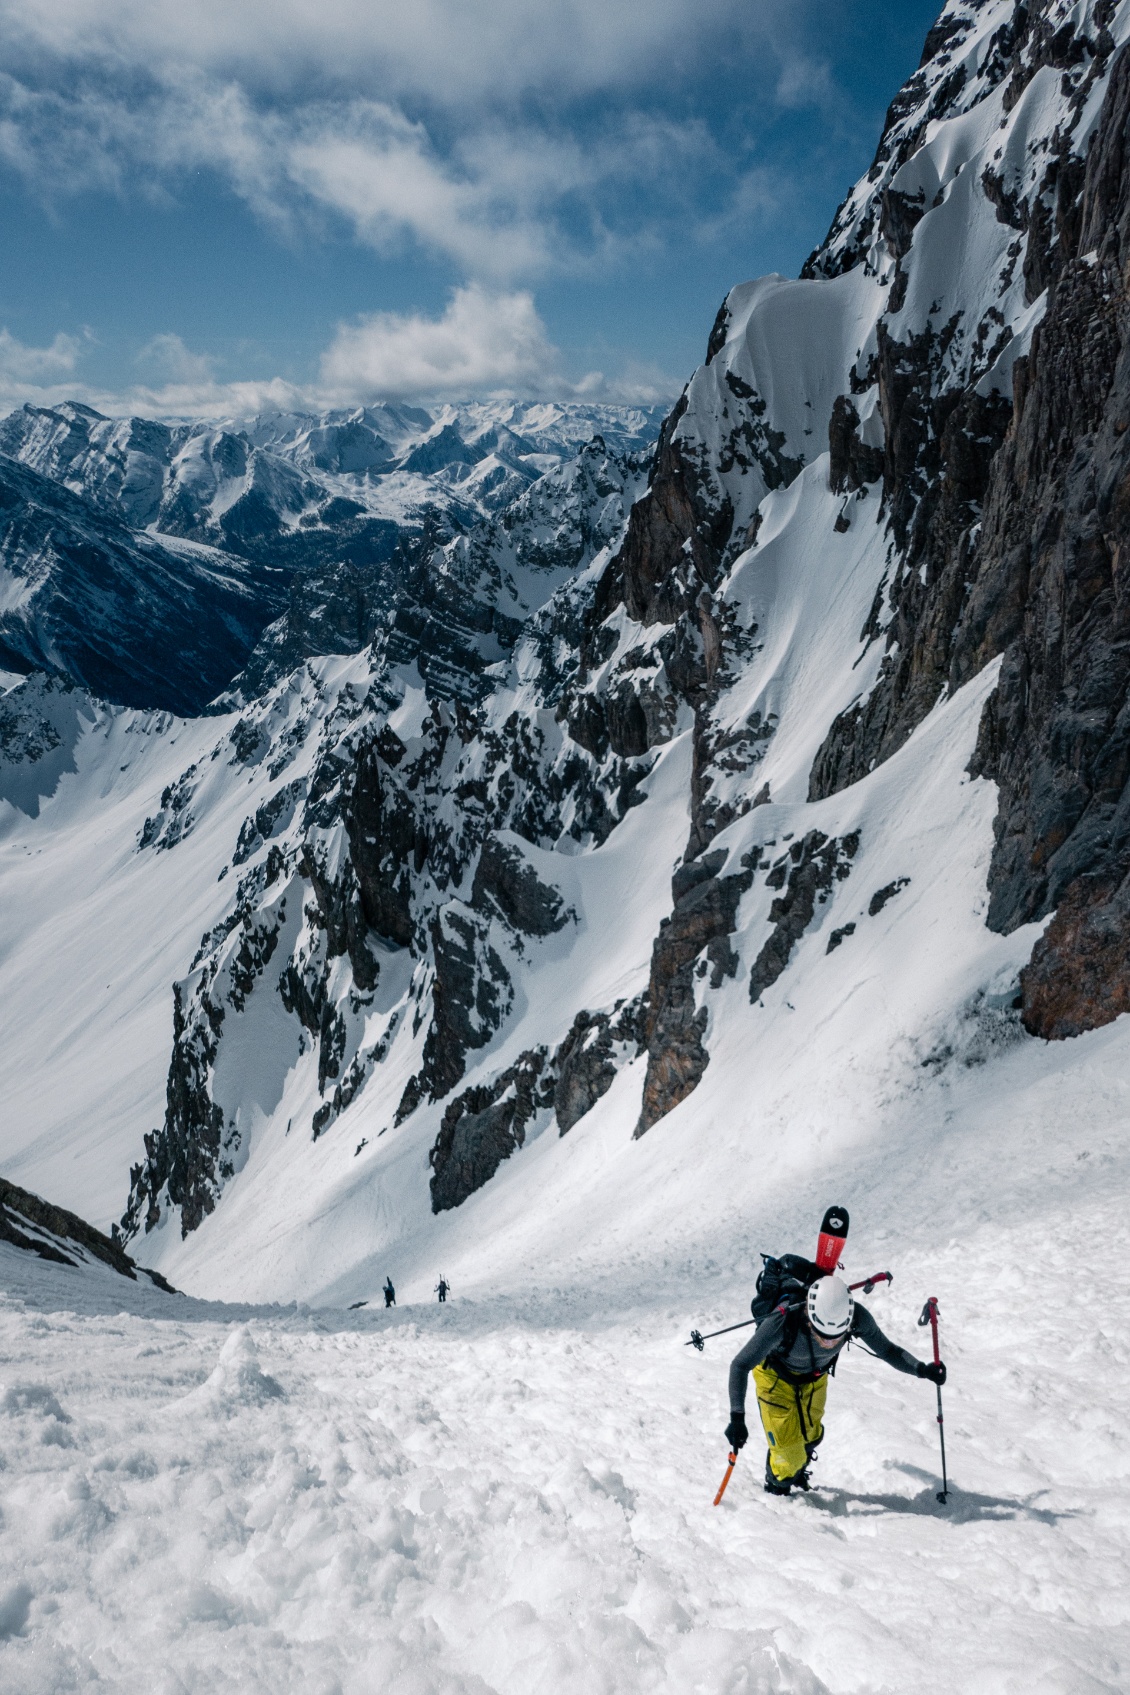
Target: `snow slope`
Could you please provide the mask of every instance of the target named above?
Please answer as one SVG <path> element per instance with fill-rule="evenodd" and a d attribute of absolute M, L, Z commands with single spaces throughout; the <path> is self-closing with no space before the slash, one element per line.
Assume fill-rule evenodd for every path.
<path fill-rule="evenodd" d="M 777 1156 L 763 1157 L 764 1201 L 740 1209 L 688 1166 L 678 1214 L 656 1206 L 651 1231 L 570 1254 L 551 1224 L 538 1265 L 517 1284 L 503 1236 L 445 1266 L 456 1287 L 447 1308 L 435 1306 L 430 1278 L 399 1285 L 397 1311 L 220 1307 L 49 1267 L 2 1248 L 0 1387 L 6 1569 L 0 1581 L 0 1672 L 13 1695 L 100 1689 L 123 1692 L 436 1691 L 447 1695 L 624 1692 L 833 1695 L 914 1688 L 931 1695 L 1113 1695 L 1125 1688 L 1128 1657 L 1125 1382 L 1130 1297 L 1107 1276 L 1126 1186 L 1127 1033 L 1120 1027 L 950 1071 L 890 1105 L 884 1147 L 835 1153 L 781 1194 Z M 726 1337 L 699 1355 L 683 1344 L 689 1328 L 740 1319 L 758 1249 L 808 1245 L 830 1195 L 853 1207 L 849 1270 L 893 1269 L 896 1283 L 870 1305 L 888 1332 L 922 1351 L 915 1321 L 925 1294 L 938 1294 L 950 1379 L 945 1392 L 951 1503 L 939 1508 L 933 1392 L 854 1351 L 833 1382 L 817 1492 L 777 1501 L 761 1494 L 757 1448 L 743 1455 L 721 1509 L 710 1504 L 724 1465 Z M 1108 1289 L 1100 1324 L 1081 1325 L 1072 1289 Z"/>
<path fill-rule="evenodd" d="M 512 1243 L 540 1241 L 549 1194 L 563 1197 L 583 1234 L 602 1228 L 610 1160 L 616 1168 L 614 1229 L 632 1236 L 636 1199 L 668 1183 L 677 1194 L 688 1153 L 721 1184 L 739 1150 L 752 1195 L 762 1181 L 747 1152 L 785 1123 L 803 1161 L 819 1146 L 821 1113 L 852 1121 L 859 1137 L 873 1124 L 876 1072 L 898 1089 L 954 1025 L 976 1025 L 978 996 L 1008 1002 L 1034 932 L 996 938 L 983 928 L 984 882 L 995 797 L 992 785 L 965 776 L 991 669 L 934 714 L 901 753 L 851 790 L 812 807 L 789 795 L 788 773 L 806 770 L 814 734 L 840 702 L 827 694 L 813 713 L 814 675 L 842 689 L 871 587 L 854 531 L 838 538 L 827 567 L 849 602 L 830 620 L 805 568 L 806 532 L 793 524 L 735 573 L 756 604 L 771 694 L 757 697 L 779 720 L 756 774 L 783 800 L 753 809 L 714 840 L 731 867 L 778 860 L 797 833 L 861 834 L 859 854 L 779 983 L 752 1009 L 743 972 L 710 996 L 710 1066 L 697 1092 L 638 1144 L 628 1139 L 642 1076 L 638 1059 L 566 1139 L 542 1116 L 541 1131 L 450 1224 L 429 1214 L 427 1154 L 446 1103 L 423 1107 L 398 1129 L 389 1120 L 421 1046 L 405 1013 L 421 986 L 421 967 L 394 950 L 352 1045 L 358 1052 L 399 1017 L 379 1078 L 314 1142 L 308 1124 L 319 1101 L 313 1055 L 263 977 L 226 1052 L 216 1091 L 245 1134 L 240 1168 L 216 1213 L 182 1244 L 168 1225 L 134 1247 L 180 1286 L 224 1298 L 335 1298 L 376 1250 L 429 1258 L 446 1230 L 472 1241 L 500 1229 Z M 4 805 L 4 932 L 0 988 L 14 1015 L 0 1058 L 11 1113 L 6 1174 L 107 1227 L 122 1205 L 124 1168 L 138 1153 L 139 1129 L 160 1120 L 172 1021 L 168 987 L 229 908 L 232 874 L 217 881 L 255 807 L 315 769 L 333 702 L 355 712 L 369 685 L 368 659 L 322 662 L 276 690 L 264 707 L 275 747 L 298 741 L 282 771 L 240 762 L 232 747 L 235 717 L 186 721 L 92 708 L 79 716 L 73 766 L 33 808 Z M 689 730 L 663 746 L 644 786 L 647 793 L 597 852 L 533 855 L 577 917 L 557 936 L 509 945 L 517 1007 L 466 1079 L 494 1075 L 534 1043 L 561 1041 L 577 1006 L 610 1006 L 646 988 L 653 945 L 688 829 Z M 748 959 L 758 952 L 774 890 L 765 880 L 744 897 L 735 942 Z M 423 697 L 406 682 L 403 706 L 388 719 L 406 737 Z M 875 919 L 865 913 L 873 892 L 902 877 L 911 882 Z M 830 930 L 855 921 L 858 930 L 828 956 Z M 161 826 L 154 847 L 138 847 L 148 817 Z M 804 1062 L 817 1030 L 821 1065 Z M 248 865 L 262 865 L 271 843 L 263 842 Z"/>

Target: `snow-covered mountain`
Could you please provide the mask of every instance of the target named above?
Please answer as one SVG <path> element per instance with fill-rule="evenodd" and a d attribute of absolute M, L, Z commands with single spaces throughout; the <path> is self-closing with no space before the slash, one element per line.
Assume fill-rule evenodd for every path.
<path fill-rule="evenodd" d="M 985 0 L 945 7 L 916 75 L 895 100 L 874 162 L 798 279 L 764 278 L 729 294 L 698 369 L 664 427 L 649 477 L 596 441 L 469 533 L 422 533 L 397 569 L 421 585 L 392 608 L 383 569 L 315 571 L 213 716 L 186 720 L 112 710 L 79 691 L 31 679 L 4 696 L 4 992 L 22 1003 L 0 1059 L 14 1115 L 9 1174 L 105 1221 L 121 1215 L 134 1252 L 195 1292 L 334 1300 L 365 1293 L 390 1254 L 410 1277 L 442 1248 L 466 1273 L 486 1236 L 516 1269 L 552 1242 L 593 1257 L 663 1218 L 676 1236 L 687 1169 L 738 1208 L 761 1194 L 766 1149 L 776 1174 L 888 1138 L 964 1065 L 1009 1065 L 1038 1035 L 1082 1042 L 1127 1007 L 1123 726 L 1127 678 L 1118 587 L 1126 458 L 1122 245 L 1130 236 L 1130 183 L 1121 149 L 1130 100 L 1130 3 Z M 305 476 L 377 477 L 345 465 L 345 440 L 282 421 L 249 445 Z M 387 477 L 436 475 L 474 434 L 464 416 L 435 418 Z M 548 441 L 557 421 L 482 414 L 483 440 Z M 25 1054 L 51 1051 L 51 1086 Z M 394 434 L 367 412 L 346 426 Z M 39 948 L 45 923 L 68 939 Z"/>
<path fill-rule="evenodd" d="M 266 623 L 282 611 L 290 574 L 267 561 L 256 561 L 193 542 L 132 529 L 111 513 L 96 508 L 54 480 L 12 460 L 0 457 L 0 664 L 20 673 L 35 669 L 59 673 L 118 703 L 185 712 L 200 711 L 248 660 Z"/>
<path fill-rule="evenodd" d="M 583 441 L 564 462 L 555 463 L 496 513 L 462 528 L 432 510 L 419 526 L 400 531 L 393 545 L 374 550 L 338 548 L 294 572 L 286 611 L 265 630 L 242 675 L 233 683 L 232 699 L 252 700 L 306 659 L 330 652 L 353 652 L 373 642 L 390 663 L 415 664 L 430 693 L 441 698 L 477 698 L 489 684 L 485 674 L 512 649 L 526 619 L 622 529 L 629 506 L 644 487 L 650 455 L 609 448 L 601 435 Z"/>
<path fill-rule="evenodd" d="M 216 426 L 105 418 L 76 402 L 49 409 L 26 407 L 0 423 L 0 661 L 22 672 L 33 666 L 60 672 L 113 702 L 198 713 L 224 688 L 258 691 L 310 655 L 356 651 L 387 632 L 401 660 L 418 659 L 434 691 L 475 696 L 483 668 L 511 648 L 522 617 L 609 538 L 639 487 L 659 421 L 652 410 L 478 404 L 433 415 L 416 408 L 387 406 L 319 417 L 276 416 Z"/>
<path fill-rule="evenodd" d="M 571 459 L 582 444 L 598 433 L 615 452 L 632 455 L 653 444 L 664 412 L 657 407 L 497 402 L 444 407 L 433 413 L 418 407 L 389 404 L 321 414 L 271 414 L 212 423 L 109 418 L 72 401 L 53 408 L 23 407 L 0 422 L 0 453 L 17 459 L 138 530 L 148 528 L 279 563 L 309 561 L 325 553 L 325 530 L 355 534 L 358 518 L 414 527 L 428 510 L 448 513 L 464 527 L 508 504 L 545 473 Z"/>

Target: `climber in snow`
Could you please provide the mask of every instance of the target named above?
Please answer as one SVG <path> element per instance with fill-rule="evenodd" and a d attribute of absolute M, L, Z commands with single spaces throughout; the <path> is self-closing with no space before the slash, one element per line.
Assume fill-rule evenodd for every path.
<path fill-rule="evenodd" d="M 390 1278 L 386 1273 L 386 1280 L 383 1291 L 385 1299 L 385 1305 L 386 1309 L 395 1306 L 396 1303 L 395 1290 Z"/>
<path fill-rule="evenodd" d="M 942 1385 L 947 1377 L 945 1363 L 923 1362 L 885 1336 L 873 1318 L 837 1275 L 816 1278 L 802 1299 L 782 1302 L 764 1318 L 730 1365 L 729 1382 L 731 1420 L 725 1434 L 735 1454 L 748 1440 L 745 1409 L 748 1376 L 752 1372 L 767 1445 L 765 1488 L 768 1493 L 787 1495 L 795 1488 L 806 1492 L 810 1486 L 808 1468 L 824 1435 L 823 1417 L 829 1377 L 844 1346 L 854 1338 L 895 1369 Z"/>
<path fill-rule="evenodd" d="M 450 1285 L 442 1274 L 440 1281 L 436 1287 L 440 1304 L 445 1302 Z"/>

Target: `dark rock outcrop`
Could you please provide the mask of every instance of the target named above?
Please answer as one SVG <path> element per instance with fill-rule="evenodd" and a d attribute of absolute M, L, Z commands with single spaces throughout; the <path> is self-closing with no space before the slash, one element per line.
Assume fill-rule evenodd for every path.
<path fill-rule="evenodd" d="M 872 917 L 876 916 L 883 910 L 887 903 L 905 887 L 909 885 L 910 878 L 904 877 L 895 880 L 879 889 L 871 896 L 868 906 L 868 915 Z"/>
<path fill-rule="evenodd" d="M 852 705 L 835 720 L 813 763 L 809 781 L 809 800 L 821 799 L 852 784 L 900 748 L 950 683 L 955 634 L 968 594 L 977 525 L 988 488 L 994 453 L 1003 438 L 1013 408 L 997 394 L 981 396 L 973 383 L 966 390 L 936 389 L 936 374 L 956 325 L 900 343 L 879 323 L 878 381 L 885 436 L 883 460 L 883 504 L 899 559 L 892 582 L 884 587 L 891 614 L 885 628 L 885 654 L 877 681 L 864 702 Z M 837 437 L 837 473 L 844 490 L 873 466 L 853 458 L 849 417 L 843 409 L 833 424 Z M 860 639 L 879 639 L 881 599 L 877 603 Z"/>
<path fill-rule="evenodd" d="M 524 1143 L 526 1127 L 539 1111 L 551 1106 L 553 1099 L 553 1075 L 545 1076 L 547 1049 L 537 1048 L 527 1052 L 489 1084 L 472 1087 L 451 1101 L 445 1110 L 438 1135 L 428 1157 L 433 1173 L 430 1182 L 433 1214 L 455 1208 L 493 1177 L 499 1165 Z"/>
<path fill-rule="evenodd" d="M 256 909 L 255 900 L 264 893 L 266 868 L 262 866 L 247 873 L 238 890 L 235 910 L 214 936 L 205 937 L 196 965 L 210 948 L 225 947 L 223 989 L 217 985 L 222 963 L 217 953 L 205 965 L 191 994 L 187 983 L 175 983 L 173 1045 L 167 1081 L 164 1125 L 144 1134 L 145 1161 L 132 1166 L 130 1196 L 121 1223 L 127 1242 L 143 1227 L 147 1232 L 159 1223 L 165 1199 L 180 1209 L 182 1237 L 194 1229 L 212 1212 L 223 1184 L 232 1174 L 239 1137 L 234 1125 L 226 1125 L 222 1109 L 212 1096 L 212 1077 L 226 1016 L 243 1012 L 248 998 L 276 953 L 279 927 L 285 917 L 285 898 L 266 911 Z"/>
<path fill-rule="evenodd" d="M 491 833 L 484 842 L 473 881 L 471 903 L 478 910 L 496 913 L 516 931 L 529 936 L 544 937 L 562 929 L 572 916 L 557 889 L 542 882 L 533 867 L 516 844 L 503 842 Z"/>
<path fill-rule="evenodd" d="M 485 1045 L 499 1029 L 510 1008 L 514 990 L 508 972 L 490 940 L 490 918 L 457 900 L 446 904 L 431 922 L 430 931 L 435 972 L 432 990 L 432 1019 L 424 1045 L 420 1071 L 411 1079 L 397 1109 L 396 1122 L 401 1123 L 425 1097 L 436 1101 L 451 1091 L 465 1074 L 467 1052 Z"/>
<path fill-rule="evenodd" d="M 755 1004 L 786 969 L 793 949 L 810 924 L 818 905 L 828 900 L 835 881 L 847 877 L 860 840 L 858 833 L 832 840 L 816 829 L 794 843 L 769 871 L 767 885 L 784 889 L 770 907 L 769 920 L 775 927 L 756 958 L 750 976 L 750 1001 Z"/>
<path fill-rule="evenodd" d="M 701 587 L 715 587 L 734 519 L 729 501 L 719 493 L 705 465 L 691 460 L 675 432 L 686 407 L 685 393 L 664 425 L 657 450 L 649 493 L 631 508 L 626 537 L 620 552 L 607 568 L 598 598 L 597 615 L 601 619 L 622 602 L 632 618 L 643 624 L 672 623 L 692 605 Z"/>
<path fill-rule="evenodd" d="M 640 1052 L 646 1040 L 646 1001 L 640 997 L 612 1013 L 583 1011 L 577 1014 L 568 1034 L 553 1056 L 553 1071 L 555 1076 L 554 1107 L 560 1135 L 566 1134 L 607 1093 L 617 1074 L 616 1048 L 628 1045 Z"/>
<path fill-rule="evenodd" d="M 884 449 L 866 446 L 860 438 L 860 419 L 854 403 L 846 396 L 840 394 L 834 402 L 829 425 L 830 468 L 829 477 L 831 489 L 838 493 L 854 492 L 876 481 L 884 474 Z"/>
<path fill-rule="evenodd" d="M 74 1267 L 89 1256 L 136 1282 L 138 1268 L 158 1287 L 169 1293 L 177 1293 L 160 1274 L 138 1266 L 124 1250 L 116 1236 L 108 1237 L 75 1214 L 46 1202 L 40 1197 L 0 1178 L 0 1240 L 49 1261 Z"/>
<path fill-rule="evenodd" d="M 612 1056 L 612 1042 L 607 1015 L 580 1012 L 554 1057 L 557 1080 L 554 1103 L 559 1132 L 562 1136 L 587 1113 L 614 1083 L 617 1069 Z"/>
<path fill-rule="evenodd" d="M 640 1117 L 633 1135 L 638 1138 L 696 1088 L 710 1060 L 703 1041 L 708 1018 L 706 1007 L 696 1007 L 694 980 L 696 962 L 705 954 L 702 971 L 710 970 L 711 985 L 716 988 L 737 970 L 737 958 L 728 939 L 734 928 L 741 897 L 752 884 L 752 871 L 719 878 L 726 856 L 721 850 L 680 866 L 672 881 L 673 913 L 663 921 L 654 944 L 643 1034 L 648 1056 Z"/>
<path fill-rule="evenodd" d="M 1130 970 L 1128 964 L 1130 940 L 1130 877 L 1079 877 L 1071 883 L 1046 932 L 1036 944 L 1030 962 L 1020 974 L 1022 1019 L 1029 1032 L 1050 1040 L 1070 1037 L 1106 1024 L 1130 1010 Z"/>
<path fill-rule="evenodd" d="M 387 726 L 382 735 L 362 747 L 341 789 L 341 813 L 345 822 L 365 924 L 378 935 L 397 946 L 408 947 L 413 941 L 412 874 L 420 870 L 428 848 L 418 815 L 404 792 L 381 776 L 399 763 L 405 750 Z"/>
<path fill-rule="evenodd" d="M 148 1230 L 158 1223 L 157 1198 L 164 1187 L 181 1212 L 183 1237 L 196 1228 L 215 1207 L 217 1169 L 221 1159 L 224 1114 L 210 1094 L 210 1071 L 215 1059 L 223 1009 L 215 1008 L 212 1026 L 188 1031 L 180 985 L 174 986 L 174 1040 L 167 1084 L 167 1101 L 164 1127 L 145 1134 L 146 1164 L 132 1167 L 130 1203 L 122 1221 L 127 1241 L 143 1222 Z"/>

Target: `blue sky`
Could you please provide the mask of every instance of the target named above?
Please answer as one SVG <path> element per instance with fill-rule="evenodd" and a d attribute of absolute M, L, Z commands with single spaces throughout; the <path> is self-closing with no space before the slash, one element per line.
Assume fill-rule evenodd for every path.
<path fill-rule="evenodd" d="M 888 100 L 913 69 L 941 0 L 406 0 L 35 0 L 0 1 L 0 406 L 72 393 L 114 410 L 216 413 L 270 405 L 508 393 L 665 400 L 700 359 L 716 306 L 733 283 L 773 269 L 793 275 L 825 230 L 846 187 L 869 165 Z"/>

